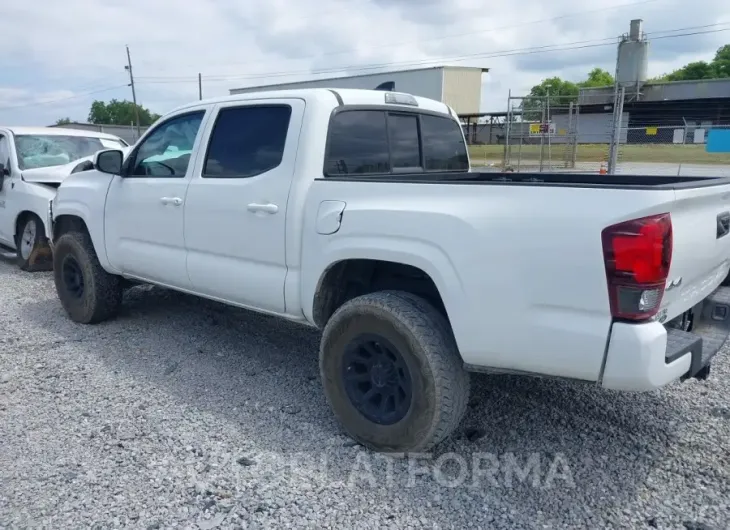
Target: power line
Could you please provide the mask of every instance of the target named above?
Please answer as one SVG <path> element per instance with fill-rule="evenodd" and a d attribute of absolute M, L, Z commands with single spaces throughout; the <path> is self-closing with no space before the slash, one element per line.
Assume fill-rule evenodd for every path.
<path fill-rule="evenodd" d="M 410 44 L 439 41 L 489 33 L 509 29 L 514 29 L 532 25 L 553 22 L 585 15 L 603 12 L 629 7 L 634 7 L 646 4 L 654 3 L 660 0 L 641 0 L 600 8 L 573 12 L 553 17 L 535 20 L 469 32 L 463 32 L 407 41 L 391 42 L 382 45 L 368 46 L 368 50 L 388 48 Z M 272 62 L 269 60 L 258 60 L 236 63 L 227 63 L 219 66 L 240 66 Z M 340 55 L 351 54 L 352 50 L 339 50 L 341 51 L 327 52 L 317 55 L 318 58 Z M 146 77 L 138 76 L 138 80 Z M 211 67 L 217 65 L 208 63 Z"/>
<path fill-rule="evenodd" d="M 654 40 L 669 38 L 681 37 L 698 35 L 707 34 L 717 33 L 726 31 L 730 30 L 730 26 L 726 28 L 712 30 L 691 32 L 679 34 L 666 35 L 662 36 L 653 37 L 653 41 Z"/>
<path fill-rule="evenodd" d="M 440 63 L 446 61 L 456 61 L 467 60 L 471 58 L 492 58 L 525 55 L 601 47 L 615 45 L 619 40 L 615 37 L 606 37 L 606 38 L 563 44 L 554 44 L 537 47 L 478 53 L 452 58 L 431 59 L 408 63 L 397 62 L 385 63 L 377 65 L 366 65 L 349 71 L 362 71 L 400 65 L 422 65 L 428 63 Z M 698 26 L 658 31 L 647 33 L 647 35 L 655 35 L 659 33 L 670 33 L 666 35 L 653 36 L 653 40 L 674 38 L 723 32 L 730 30 L 730 27 L 714 29 L 699 29 L 703 28 L 713 28 L 730 23 L 725 22 Z M 41 105 L 48 105 L 80 98 L 129 86 L 129 84 L 123 84 L 96 89 L 66 97 L 52 100 L 35 102 L 19 105 L 0 107 L 0 110 L 9 110 Z M 236 79 L 250 79 L 292 75 L 297 73 L 312 74 L 338 72 L 348 68 L 343 66 L 333 69 L 314 71 L 308 70 L 297 72 L 274 72 L 237 76 L 214 76 L 205 79 L 211 81 L 226 81 Z M 157 81 L 147 81 L 147 83 L 178 83 L 183 81 L 170 78 L 169 80 Z M 676 33 L 696 28 L 700 30 L 682 33 Z"/>
<path fill-rule="evenodd" d="M 534 47 L 478 53 L 452 57 L 400 62 L 392 62 L 361 66 L 356 68 L 349 68 L 345 66 L 316 70 L 282 71 L 240 75 L 220 75 L 204 76 L 206 81 L 212 82 L 289 76 L 298 74 L 311 75 L 340 72 L 346 70 L 353 72 L 365 72 L 390 67 L 401 66 L 424 66 L 438 64 L 445 62 L 457 62 L 480 58 L 493 58 L 526 55 L 593 48 L 616 45 L 618 41 L 618 37 L 606 37 L 606 38 L 547 45 Z M 676 32 L 697 28 L 709 28 L 728 23 L 706 25 L 651 32 L 646 35 L 654 35 L 662 33 L 673 33 L 668 35 L 658 35 L 651 38 L 655 40 L 660 39 L 675 38 L 728 31 L 730 27 L 711 30 L 710 29 L 681 33 Z M 194 77 L 168 77 L 160 76 L 155 80 L 147 80 L 143 83 L 156 84 L 166 84 L 192 81 Z"/>
<path fill-rule="evenodd" d="M 241 79 L 252 79 L 287 76 L 299 74 L 312 75 L 340 72 L 344 70 L 351 72 L 363 72 L 390 67 L 417 66 L 426 66 L 447 62 L 456 62 L 479 58 L 491 58 L 551 51 L 561 51 L 611 45 L 617 42 L 616 36 L 607 39 L 584 41 L 578 41 L 562 45 L 558 44 L 537 47 L 507 50 L 496 52 L 487 52 L 458 56 L 407 61 L 391 62 L 358 66 L 354 68 L 347 66 L 332 67 L 324 69 L 314 70 L 278 71 L 253 74 L 231 75 L 217 75 L 205 76 L 206 81 L 225 81 Z M 192 81 L 194 77 L 165 77 L 161 76 L 156 80 L 149 80 L 141 81 L 147 84 L 160 84 Z M 593 44 L 578 45 L 582 43 L 591 43 Z M 568 46 L 559 48 L 556 46 Z"/>
<path fill-rule="evenodd" d="M 305 74 L 330 73 L 345 70 L 357 71 L 381 68 L 392 66 L 415 66 L 433 63 L 440 63 L 446 61 L 461 61 L 476 58 L 489 58 L 538 53 L 543 50 L 548 51 L 563 51 L 588 47 L 608 45 L 618 42 L 618 37 L 607 37 L 605 38 L 537 46 L 492 52 L 482 52 L 473 54 L 451 57 L 382 63 L 374 65 L 365 65 L 351 70 L 348 66 L 331 67 L 315 71 L 309 70 L 269 72 L 253 74 L 233 75 L 217 75 L 205 76 L 206 80 L 212 81 L 221 80 L 244 79 L 266 77 L 286 76 L 300 73 Z M 182 81 L 191 81 L 193 76 L 158 76 L 154 77 L 138 78 L 148 80 L 147 83 Z M 726 22 L 707 25 L 656 31 L 646 34 L 651 35 L 713 27 L 721 25 L 730 24 Z M 690 34 L 712 33 L 717 31 L 703 31 Z M 685 35 L 672 35 L 669 37 L 680 37 Z M 724 28 L 719 31 L 725 31 L 730 28 Z M 556 46 L 561 48 L 553 50 Z M 582 46 L 588 44 L 592 46 Z"/>
<path fill-rule="evenodd" d="M 12 106 L 0 107 L 0 110 L 9 110 L 34 106 L 52 104 L 88 96 L 91 95 L 127 87 L 127 84 L 123 84 L 90 91 L 63 98 L 53 100 L 41 101 L 18 105 Z"/>

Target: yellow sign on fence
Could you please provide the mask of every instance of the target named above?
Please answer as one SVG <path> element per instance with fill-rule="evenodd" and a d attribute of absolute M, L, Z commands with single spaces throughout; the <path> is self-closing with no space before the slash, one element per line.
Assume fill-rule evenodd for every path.
<path fill-rule="evenodd" d="M 658 127 L 647 127 L 646 130 L 646 135 L 657 135 L 658 131 Z"/>
<path fill-rule="evenodd" d="M 540 134 L 540 124 L 538 123 L 531 123 L 529 126 L 529 133 L 532 134 Z"/>

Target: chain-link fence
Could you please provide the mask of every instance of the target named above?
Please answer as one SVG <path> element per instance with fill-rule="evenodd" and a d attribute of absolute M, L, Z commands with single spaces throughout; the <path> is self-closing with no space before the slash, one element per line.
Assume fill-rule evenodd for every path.
<path fill-rule="evenodd" d="M 558 97 L 546 95 L 545 97 L 510 98 L 511 113 L 508 117 L 503 162 L 503 167 L 519 171 L 551 171 L 575 167 L 576 158 L 578 109 L 574 102 Z"/>
<path fill-rule="evenodd" d="M 573 97 L 561 97 L 547 94 L 543 97 L 508 96 L 508 109 L 501 121 L 474 125 L 467 136 L 473 165 L 490 167 L 494 170 L 530 172 L 551 171 L 567 171 L 659 175 L 730 175 L 730 153 L 707 152 L 706 145 L 712 131 L 730 130 L 730 121 L 721 116 L 713 120 L 698 117 L 697 105 L 675 103 L 671 108 L 630 101 L 618 90 L 616 98 L 611 104 L 579 106 Z"/>
<path fill-rule="evenodd" d="M 609 115 L 582 115 L 574 97 L 565 97 L 546 94 L 542 97 L 525 97 L 509 96 L 508 110 L 502 122 L 488 124 L 490 135 L 479 135 L 479 125 L 472 129 L 478 133 L 467 135 L 467 140 L 470 144 L 470 151 L 474 165 L 524 172 L 587 170 L 586 164 L 599 171 L 602 164 L 606 164 L 609 154 L 609 148 L 612 137 L 612 122 Z"/>
<path fill-rule="evenodd" d="M 723 130 L 730 130 L 730 124 L 697 124 L 694 120 L 686 119 L 687 124 L 677 125 L 655 125 L 621 128 L 626 140 L 618 145 L 617 154 L 616 173 L 628 173 L 658 175 L 672 174 L 677 175 L 717 175 L 730 176 L 730 153 L 715 153 L 707 151 L 707 141 L 712 131 Z"/>

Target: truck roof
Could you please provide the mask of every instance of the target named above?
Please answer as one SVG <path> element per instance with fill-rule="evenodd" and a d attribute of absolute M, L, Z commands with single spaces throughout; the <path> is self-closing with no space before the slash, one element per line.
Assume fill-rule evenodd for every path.
<path fill-rule="evenodd" d="M 362 89 L 318 88 L 296 88 L 278 90 L 243 93 L 196 101 L 176 108 L 172 112 L 198 107 L 202 105 L 243 101 L 250 101 L 281 98 L 300 98 L 306 101 L 313 100 L 326 101 L 332 103 L 335 107 L 338 103 L 336 93 L 345 105 L 385 105 L 385 94 L 403 94 L 405 93 Z M 444 103 L 427 98 L 407 94 L 415 99 L 418 104 L 418 108 L 456 117 L 455 113 Z M 388 103 L 394 107 L 413 109 L 414 106 Z"/>
<path fill-rule="evenodd" d="M 90 130 L 85 130 L 55 127 L 39 127 L 17 126 L 0 126 L 0 128 L 17 135 L 44 135 L 71 136 L 93 138 L 101 138 L 113 140 L 119 140 L 117 136 L 111 134 Z"/>

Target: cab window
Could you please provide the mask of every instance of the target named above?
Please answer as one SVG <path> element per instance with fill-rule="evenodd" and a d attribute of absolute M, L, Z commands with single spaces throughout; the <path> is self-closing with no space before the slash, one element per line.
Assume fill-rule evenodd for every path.
<path fill-rule="evenodd" d="M 187 172 L 195 140 L 201 125 L 205 112 L 201 110 L 172 118 L 159 126 L 148 136 L 143 140 L 133 156 L 128 176 L 141 177 L 156 177 L 183 178 Z"/>

